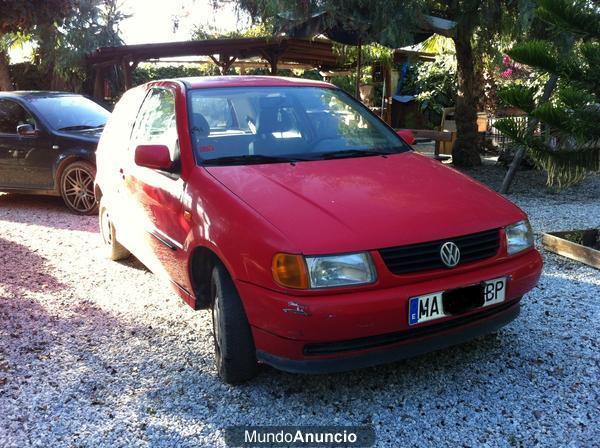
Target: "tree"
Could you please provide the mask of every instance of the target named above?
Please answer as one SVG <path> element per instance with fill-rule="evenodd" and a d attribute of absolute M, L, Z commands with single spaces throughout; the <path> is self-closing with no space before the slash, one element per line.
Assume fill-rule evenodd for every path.
<path fill-rule="evenodd" d="M 253 18 L 263 19 L 268 18 L 281 21 L 282 17 L 305 15 L 309 24 L 314 22 L 314 12 L 327 11 L 330 17 L 341 19 L 332 25 L 362 36 L 364 42 L 375 42 L 396 48 L 413 42 L 425 31 L 436 31 L 431 18 L 445 18 L 456 22 L 455 31 L 446 34 L 452 37 L 456 50 L 458 82 L 458 90 L 456 106 L 457 138 L 453 152 L 455 164 L 461 166 L 473 166 L 481 163 L 479 152 L 480 144 L 477 131 L 477 112 L 482 90 L 482 52 L 498 41 L 499 35 L 522 30 L 529 16 L 530 2 L 526 0 L 451 0 L 447 1 L 427 0 L 394 1 L 378 0 L 348 0 L 343 2 L 331 0 L 305 0 L 300 2 L 281 0 L 237 0 L 239 7 L 249 12 Z"/>
<path fill-rule="evenodd" d="M 480 153 L 481 142 L 477 130 L 477 112 L 483 105 L 483 72 L 485 60 L 483 56 L 498 53 L 498 43 L 522 35 L 530 25 L 532 2 L 524 0 L 516 2 L 512 0 L 461 0 L 437 1 L 427 0 L 428 8 L 432 13 L 457 22 L 456 33 L 452 36 L 455 46 L 457 62 L 458 87 L 455 116 L 457 129 L 457 139 L 453 148 L 453 163 L 458 166 L 474 166 L 481 164 Z"/>
<path fill-rule="evenodd" d="M 0 90 L 12 90 L 12 84 L 9 69 L 9 62 L 8 51 L 13 45 L 15 41 L 15 36 L 12 34 L 6 34 L 0 37 Z"/>
<path fill-rule="evenodd" d="M 276 33 L 284 33 L 311 37 L 323 32 L 335 41 L 349 45 L 376 43 L 393 48 L 414 43 L 414 35 L 423 33 L 424 28 L 428 29 L 435 27 L 425 14 L 424 0 L 411 0 L 394 2 L 363 0 L 347 0 L 342 2 L 334 0 L 305 0 L 301 1 L 283 0 L 216 0 L 216 2 L 229 3 L 233 1 L 243 10 L 249 13 L 253 20 L 272 23 Z"/>
<path fill-rule="evenodd" d="M 39 26 L 50 24 L 67 14 L 76 3 L 76 0 L 46 0 L 42 2 L 35 0 L 3 0 L 0 6 L 0 41 L 4 41 L 10 33 L 18 38 L 22 38 Z M 0 90 L 12 90 L 12 84 L 10 81 L 9 65 L 9 60 L 7 52 L 8 48 L 0 42 Z"/>
<path fill-rule="evenodd" d="M 523 125 L 514 120 L 506 119 L 496 123 L 496 127 L 511 138 L 519 147 L 500 192 L 507 193 L 521 158 L 528 152 L 536 164 L 548 173 L 548 185 L 559 188 L 578 182 L 591 171 L 600 171 L 600 76 L 598 69 L 600 62 L 600 8 L 587 0 L 539 0 L 538 17 L 547 23 L 554 34 L 551 38 L 518 43 L 507 53 L 516 61 L 550 76 L 543 95 L 537 96 L 534 88 L 522 85 L 514 85 L 500 92 L 501 98 L 509 104 L 520 108 L 527 113 L 529 124 Z"/>
<path fill-rule="evenodd" d="M 38 27 L 33 35 L 38 45 L 35 57 L 37 65 L 46 72 L 51 82 L 51 89 L 81 91 L 84 83 L 91 78 L 85 59 L 85 55 L 100 47 L 122 45 L 119 27 L 121 21 L 127 17 L 119 9 L 119 2 L 115 0 L 78 0 L 77 4 L 69 13 L 65 15 L 62 21 Z"/>

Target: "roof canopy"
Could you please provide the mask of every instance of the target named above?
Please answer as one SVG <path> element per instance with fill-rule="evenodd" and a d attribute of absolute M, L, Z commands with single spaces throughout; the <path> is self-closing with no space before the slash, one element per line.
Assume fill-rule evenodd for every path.
<path fill-rule="evenodd" d="M 337 57 L 333 52 L 331 42 L 317 39 L 304 39 L 280 37 L 269 37 L 267 38 L 250 38 L 216 39 L 197 41 L 189 41 L 118 46 L 119 47 L 103 47 L 88 55 L 87 62 L 95 66 L 111 65 L 126 62 L 136 63 L 142 61 L 170 57 L 195 56 L 210 56 L 219 66 L 228 68 L 235 59 L 246 59 L 254 57 L 262 57 L 272 64 L 278 61 L 285 62 L 293 62 L 319 67 L 323 65 L 337 65 Z"/>

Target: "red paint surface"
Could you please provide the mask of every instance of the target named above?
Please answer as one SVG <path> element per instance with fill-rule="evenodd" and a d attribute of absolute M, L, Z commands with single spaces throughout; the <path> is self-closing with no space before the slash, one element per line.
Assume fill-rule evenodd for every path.
<path fill-rule="evenodd" d="M 140 145 L 136 147 L 135 152 L 134 161 L 136 165 L 153 169 L 165 170 L 170 168 L 172 164 L 168 147 L 164 145 Z"/>
<path fill-rule="evenodd" d="M 411 145 L 415 142 L 415 138 L 413 132 L 409 130 L 398 130 L 397 133 L 407 144 Z"/>
<path fill-rule="evenodd" d="M 143 98 L 144 92 L 155 85 L 175 91 L 181 172 L 175 178 L 135 165 L 126 126 L 108 126 L 99 145 L 97 182 L 115 220 L 118 236 L 148 267 L 170 279 L 181 296 L 190 304 L 195 304 L 190 262 L 196 248 L 208 248 L 223 262 L 234 280 L 253 328 L 257 349 L 288 358 L 301 358 L 303 341 L 323 342 L 400 331 L 407 328 L 408 297 L 458 287 L 501 276 L 513 276 L 508 285 L 507 300 L 516 299 L 535 286 L 541 271 L 541 258 L 535 249 L 511 257 L 507 255 L 503 234 L 500 250 L 495 257 L 454 268 L 394 276 L 385 266 L 376 249 L 454 237 L 508 225 L 527 217 L 517 206 L 469 177 L 414 152 L 395 155 L 306 162 L 205 168 L 195 165 L 188 128 L 186 87 L 211 88 L 234 86 L 331 86 L 324 83 L 272 77 L 218 77 L 154 82 L 140 87 L 129 96 Z M 319 290 L 289 290 L 277 284 L 271 276 L 272 256 L 278 252 L 325 254 L 361 251 L 370 251 L 377 271 L 377 281 L 370 285 Z M 310 310 L 311 317 L 287 314 L 282 311 L 290 299 L 300 302 Z M 174 249 L 170 249 L 149 233 L 153 230 L 173 243 Z M 114 116 L 116 122 L 132 117 Z"/>

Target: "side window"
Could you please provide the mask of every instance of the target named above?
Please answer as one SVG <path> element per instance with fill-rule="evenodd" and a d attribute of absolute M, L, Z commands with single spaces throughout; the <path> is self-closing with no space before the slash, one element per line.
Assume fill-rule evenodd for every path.
<path fill-rule="evenodd" d="M 9 134 L 16 134 L 17 126 L 24 124 L 30 124 L 35 127 L 35 121 L 31 115 L 19 104 L 13 101 L 7 100 L 0 100 L 0 133 Z"/>
<path fill-rule="evenodd" d="M 175 112 L 175 98 L 173 92 L 169 90 L 161 88 L 156 88 L 151 91 L 146 98 L 139 111 L 133 133 L 133 141 L 135 145 L 140 144 L 158 143 L 166 145 L 170 147 L 177 144 L 177 134 Z"/>

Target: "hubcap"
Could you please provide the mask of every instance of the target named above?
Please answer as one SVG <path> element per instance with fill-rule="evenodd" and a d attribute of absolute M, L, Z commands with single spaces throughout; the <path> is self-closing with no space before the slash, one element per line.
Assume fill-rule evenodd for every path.
<path fill-rule="evenodd" d="M 95 205 L 95 201 L 93 187 L 93 178 L 91 174 L 84 169 L 76 167 L 69 170 L 64 177 L 62 188 L 66 199 L 71 207 L 80 212 L 85 213 L 91 211 Z"/>
<path fill-rule="evenodd" d="M 213 330 L 215 345 L 215 350 L 218 362 L 221 356 L 222 338 L 221 319 L 221 300 L 217 292 L 214 297 L 213 312 Z"/>
<path fill-rule="evenodd" d="M 103 239 L 106 245 L 112 245 L 112 224 L 109 218 L 108 211 L 107 213 L 106 209 L 102 211 L 101 220 L 101 230 Z"/>

